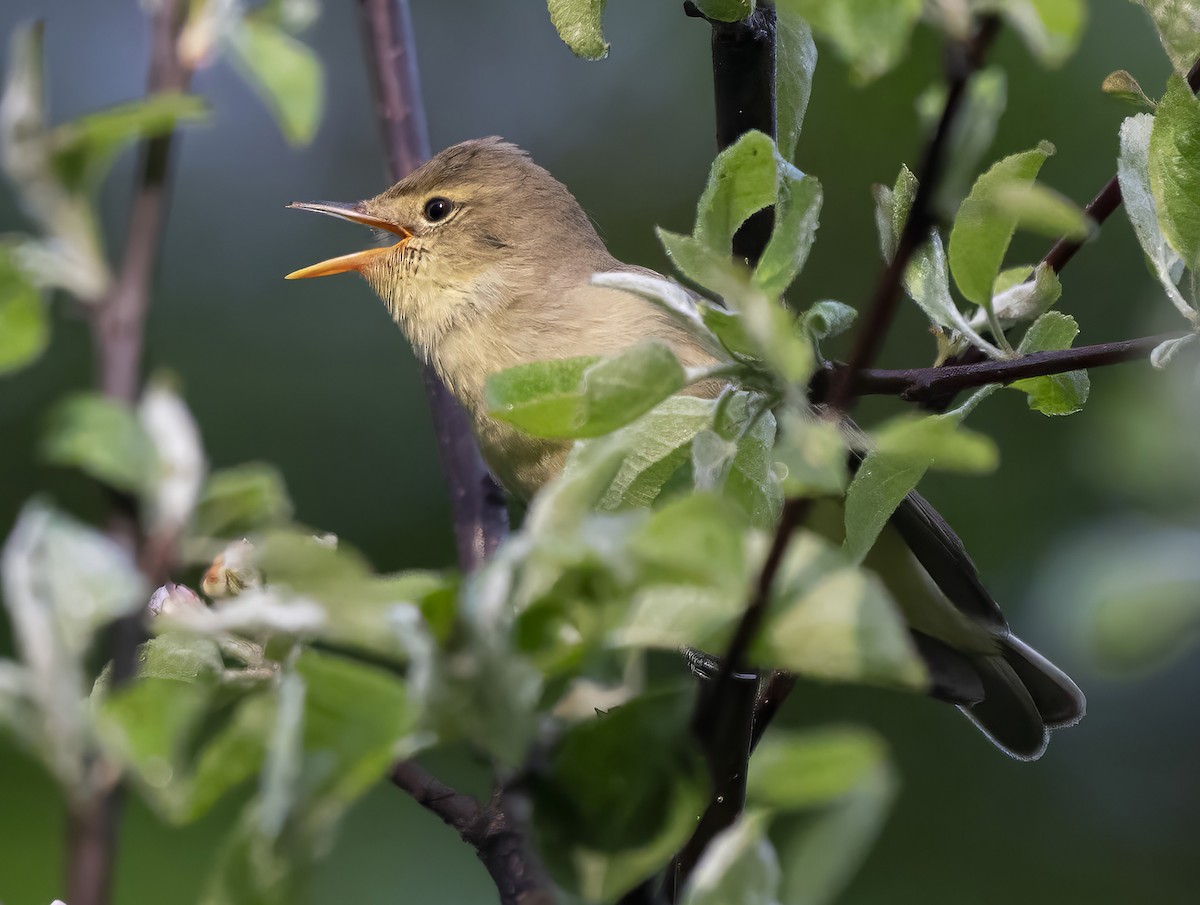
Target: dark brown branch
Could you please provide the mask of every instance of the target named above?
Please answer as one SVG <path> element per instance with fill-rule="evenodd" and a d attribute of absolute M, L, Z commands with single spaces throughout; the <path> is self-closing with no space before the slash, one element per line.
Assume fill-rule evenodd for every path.
<path fill-rule="evenodd" d="M 901 282 L 910 260 L 928 238 L 927 234 L 934 221 L 932 200 L 944 168 L 944 159 L 954 123 L 960 111 L 969 81 L 981 65 L 999 29 L 999 17 L 987 16 L 982 19 L 971 41 L 949 45 L 948 90 L 941 117 L 923 156 L 917 176 L 919 181 L 916 193 L 894 254 L 877 283 L 855 342 L 846 374 L 852 374 L 871 366 L 881 349 L 899 303 Z M 831 405 L 847 411 L 853 402 L 852 380 L 843 378 L 834 382 L 829 400 Z"/>
<path fill-rule="evenodd" d="M 855 395 L 896 395 L 908 401 L 922 401 L 991 384 L 1007 384 L 1018 380 L 1122 363 L 1147 357 L 1162 342 L 1188 335 L 1184 333 L 1169 333 L 1063 350 L 1030 353 L 1013 359 L 937 367 L 893 370 L 880 369 L 860 371 L 854 375 L 853 388 Z M 834 381 L 847 370 L 846 366 L 838 364 L 827 369 Z"/>
<path fill-rule="evenodd" d="M 515 792 L 498 793 L 489 807 L 448 787 L 413 761 L 400 761 L 392 768 L 391 781 L 456 830 L 483 862 L 497 888 L 502 905 L 549 905 L 554 901 L 553 888 L 529 842 L 526 798 Z M 391 178 L 399 181 L 430 157 L 430 146 L 421 95 L 408 0 L 359 0 L 360 15 Z M 508 520 L 504 497 L 489 476 L 474 439 L 469 417 L 429 365 L 423 374 L 437 438 L 440 460 L 450 488 L 458 563 L 468 573 L 480 567 L 508 532 Z"/>
<path fill-rule="evenodd" d="M 677 901 L 690 875 L 713 837 L 734 823 L 745 807 L 746 784 L 758 683 L 757 677 L 743 671 L 746 654 L 760 626 L 766 594 L 752 601 L 715 679 L 701 683 L 691 726 L 708 763 L 712 789 L 710 802 L 693 834 L 670 867 L 662 890 L 668 901 Z M 776 132 L 775 75 L 776 61 L 776 14 L 770 4 L 761 4 L 749 18 L 733 23 L 708 20 L 711 26 L 717 144 L 722 151 L 751 129 L 774 136 Z M 772 209 L 762 210 L 746 221 L 734 236 L 733 254 L 751 264 L 759 259 L 769 240 L 774 221 Z M 686 14 L 703 18 L 694 5 L 685 2 Z M 642 898 L 652 897 L 648 886 Z"/>
<path fill-rule="evenodd" d="M 509 793 L 500 794 L 486 807 L 472 796 L 460 793 L 443 783 L 414 760 L 396 762 L 390 774 L 392 783 L 407 793 L 419 804 L 436 815 L 456 832 L 465 843 L 472 847 L 497 886 L 501 905 L 552 905 L 554 899 L 551 885 L 537 860 L 530 857 L 527 847 L 527 806 L 522 798 Z"/>
<path fill-rule="evenodd" d="M 420 90 L 408 0 L 358 0 L 372 80 L 376 88 L 377 112 L 383 135 L 392 180 L 401 179 L 430 157 L 430 146 Z M 468 415 L 453 397 L 430 366 L 424 366 L 424 380 L 434 424 L 441 464 L 449 485 L 459 566 L 468 572 L 476 570 L 494 550 L 508 530 L 508 518 L 503 496 L 492 480 L 477 449 Z"/>
<path fill-rule="evenodd" d="M 173 136 L 171 132 L 142 142 L 137 181 L 120 265 L 111 289 L 90 309 L 97 384 L 103 394 L 130 405 L 139 389 L 146 319 L 150 303 L 153 272 L 158 257 L 168 205 Z M 67 817 L 67 900 L 74 905 L 105 905 L 110 901 L 119 821 L 125 794 L 114 770 L 97 753 L 88 767 L 94 779 L 92 796 L 71 804 Z M 151 56 L 147 80 L 147 94 L 186 91 L 191 73 L 177 55 L 177 39 L 186 7 L 180 0 L 162 0 L 151 15 Z M 137 521 L 137 502 L 122 494 L 113 493 L 108 533 L 138 558 L 140 568 L 155 588 L 164 580 L 174 556 L 174 539 L 143 539 Z M 136 672 L 137 649 L 145 634 L 141 613 L 114 621 L 109 631 L 113 689 L 132 679 Z"/>

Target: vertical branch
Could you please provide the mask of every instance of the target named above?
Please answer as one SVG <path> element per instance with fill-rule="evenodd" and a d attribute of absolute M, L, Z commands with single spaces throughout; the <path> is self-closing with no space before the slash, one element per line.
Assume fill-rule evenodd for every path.
<path fill-rule="evenodd" d="M 421 94 L 408 0 L 358 0 L 372 81 L 376 89 L 377 110 L 392 179 L 400 180 L 430 157 L 430 145 Z M 456 401 L 429 365 L 424 365 L 423 376 L 434 424 L 441 464 L 449 485 L 458 558 L 462 570 L 473 571 L 483 563 L 507 532 L 508 520 L 503 495 L 492 480 L 480 456 L 467 412 Z"/>
<path fill-rule="evenodd" d="M 475 850 L 495 884 L 501 905 L 553 905 L 553 889 L 529 840 L 526 797 L 514 790 L 498 790 L 488 807 L 442 783 L 413 761 L 398 761 L 389 775 L 392 782 L 453 828 Z M 411 19 L 407 0 L 359 0 L 360 17 L 391 176 L 397 181 L 429 159 L 430 145 L 420 90 Z M 450 488 L 459 565 L 465 571 L 477 570 L 501 541 L 509 528 L 503 495 L 489 475 L 477 448 L 468 416 L 428 364 L 424 366 L 424 380 L 436 432 L 441 463 Z"/>
<path fill-rule="evenodd" d="M 710 841 L 723 829 L 733 824 L 744 809 L 758 685 L 758 676 L 740 671 L 746 644 L 738 654 L 736 647 L 721 665 L 716 679 L 700 683 L 692 726 L 708 764 L 713 795 L 697 827 L 668 870 L 663 892 L 669 901 L 677 901 L 688 878 Z M 776 12 L 770 4 L 762 4 L 746 19 L 733 23 L 711 20 L 717 149 L 724 150 L 750 129 L 776 136 L 775 74 L 776 68 Z M 733 239 L 733 253 L 753 265 L 767 245 L 774 223 L 773 208 L 757 212 L 742 225 Z M 684 5 L 686 15 L 705 18 L 690 1 Z"/>
<path fill-rule="evenodd" d="M 137 179 L 124 249 L 113 287 L 93 308 L 90 323 L 95 357 L 96 383 L 102 394 L 129 405 L 136 397 L 140 382 L 146 318 L 150 306 L 152 274 L 159 254 L 169 199 L 169 179 L 174 139 L 170 132 L 141 143 Z M 105 905 L 110 901 L 116 842 L 124 795 L 116 774 L 98 754 L 89 766 L 95 791 L 90 797 L 70 803 L 67 819 L 66 862 L 67 899 L 74 905 Z M 177 40 L 186 9 L 181 0 L 161 0 L 150 16 L 151 48 L 146 94 L 185 91 L 192 75 L 177 54 Z M 167 545 L 143 538 L 137 520 L 137 502 L 126 494 L 112 493 L 110 503 L 109 534 L 137 558 L 139 565 L 154 586 L 161 583 L 173 554 Z M 136 673 L 137 648 L 144 636 L 141 613 L 114 621 L 109 633 L 113 689 L 132 679 Z"/>

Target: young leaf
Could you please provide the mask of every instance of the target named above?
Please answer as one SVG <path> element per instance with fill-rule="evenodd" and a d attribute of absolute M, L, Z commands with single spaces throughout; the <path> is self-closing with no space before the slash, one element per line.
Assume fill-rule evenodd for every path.
<path fill-rule="evenodd" d="M 907 626 L 881 582 L 873 575 L 846 562 L 842 555 L 810 532 L 803 532 L 790 548 L 773 593 L 767 624 L 755 643 L 754 661 L 822 680 L 860 682 L 921 689 L 929 682 L 924 666 L 913 645 Z"/>
<path fill-rule="evenodd" d="M 0 376 L 22 369 L 40 357 L 49 342 L 49 325 L 44 302 L 41 294 L 14 260 L 12 252 L 5 246 L 0 245 Z"/>
<path fill-rule="evenodd" d="M 148 530 L 172 533 L 182 529 L 189 521 L 198 499 L 207 469 L 198 427 L 185 402 L 166 382 L 155 380 L 144 391 L 138 405 L 138 418 L 154 449 L 156 466 L 145 489 Z"/>
<path fill-rule="evenodd" d="M 674 354 L 664 343 L 651 340 L 632 347 L 605 359 L 588 356 L 522 365 L 493 375 L 488 379 L 485 395 L 490 414 L 497 419 L 508 422 L 535 436 L 555 438 L 602 436 L 632 421 L 684 387 L 687 376 Z"/>
<path fill-rule="evenodd" d="M 1166 369 L 1175 357 L 1190 346 L 1194 346 L 1200 338 L 1195 334 L 1189 334 L 1182 337 L 1164 341 L 1151 352 L 1150 359 L 1151 365 L 1157 369 Z"/>
<path fill-rule="evenodd" d="M 707 786 L 705 770 L 688 741 L 687 725 L 692 703 L 690 694 L 676 692 L 643 694 L 624 705 L 568 728 L 547 756 L 545 768 L 534 778 L 535 816 L 541 838 L 561 876 L 557 878 L 569 889 L 579 890 L 588 901 L 612 901 L 653 873 L 690 834 Z M 683 807 L 691 808 L 692 819 L 680 822 L 676 816 Z M 612 808 L 615 799 L 627 803 L 623 808 Z"/>
<path fill-rule="evenodd" d="M 1036 177 L 1043 163 L 1055 151 L 1052 145 L 1043 142 L 1038 148 L 1006 157 L 994 165 L 978 179 L 957 213 L 951 233 L 949 245 L 949 263 L 958 287 L 966 298 L 982 306 L 990 305 L 995 281 L 1017 224 L 1016 216 L 996 210 L 995 199 L 1002 186 L 1031 183 Z"/>
<path fill-rule="evenodd" d="M 718 252 L 727 253 L 734 234 L 743 222 L 756 212 L 774 203 L 778 195 L 780 165 L 791 166 L 778 159 L 776 145 L 769 136 L 759 131 L 751 130 L 743 135 L 732 145 L 722 151 L 713 162 L 706 187 L 699 201 L 694 235 L 701 243 Z"/>
<path fill-rule="evenodd" d="M 994 210 L 1001 215 L 1014 219 L 1019 227 L 1054 238 L 1062 237 L 1081 241 L 1091 236 L 1097 226 L 1075 203 L 1058 192 L 1036 183 L 1011 183 L 998 186 L 991 200 Z"/>
<path fill-rule="evenodd" d="M 291 518 L 292 506 L 282 477 L 274 466 L 266 463 L 252 463 L 220 470 L 210 475 L 205 483 L 194 512 L 191 530 L 194 535 L 205 538 L 236 538 L 264 528 L 281 526 Z"/>
<path fill-rule="evenodd" d="M 767 814 L 749 812 L 742 814 L 734 824 L 721 832 L 709 843 L 688 882 L 680 901 L 685 905 L 776 905 L 781 870 L 778 857 L 766 834 Z"/>
<path fill-rule="evenodd" d="M 840 495 L 848 483 L 846 442 L 835 424 L 824 420 L 802 416 L 791 410 L 786 410 L 781 415 L 779 440 L 774 451 L 775 460 L 786 467 L 787 473 L 782 479 L 783 492 L 788 498 L 808 496 Z"/>
<path fill-rule="evenodd" d="M 287 142 L 292 145 L 304 145 L 311 141 L 318 127 L 324 102 L 324 77 L 320 61 L 311 49 L 268 21 L 249 16 L 231 30 L 230 38 L 235 60 L 247 80 L 260 95 L 272 112 Z"/>
<path fill-rule="evenodd" d="M 866 82 L 890 70 L 901 58 L 907 48 L 912 30 L 922 11 L 922 0 L 780 0 L 778 5 L 799 15 L 811 23 L 814 31 L 831 42 L 836 52 L 850 64 L 858 80 Z"/>
<path fill-rule="evenodd" d="M 874 772 L 887 766 L 887 748 L 883 739 L 874 732 L 863 728 L 840 726 L 770 735 L 763 739 L 751 762 L 747 783 L 747 800 L 753 806 L 784 812 L 823 807 L 841 800 L 869 780 Z"/>
<path fill-rule="evenodd" d="M 979 161 L 992 145 L 998 123 L 1007 104 L 1007 86 L 1005 71 L 996 65 L 976 73 L 968 82 L 959 114 L 955 119 L 947 142 L 946 167 L 938 194 L 938 207 L 948 210 L 954 210 L 969 189 Z M 916 103 L 917 112 L 926 130 L 932 132 L 936 127 L 945 105 L 946 89 L 944 82 L 939 79 L 918 97 Z"/>
<path fill-rule="evenodd" d="M 1062 289 L 1060 279 L 1048 265 L 1041 263 L 1032 271 L 1027 267 L 1014 268 L 1001 272 L 996 281 L 996 291 L 992 303 L 994 313 L 1001 325 L 1005 327 L 1035 319 L 1045 312 L 1061 297 Z M 980 327 L 985 322 L 982 316 L 979 320 Z"/>
<path fill-rule="evenodd" d="M 1196 27 L 1200 17 L 1200 4 L 1194 0 L 1133 0 L 1147 10 L 1155 25 L 1161 42 L 1178 75 L 1186 76 L 1193 65 L 1200 57 L 1200 30 Z"/>
<path fill-rule="evenodd" d="M 769 241 L 753 273 L 753 283 L 769 296 L 782 295 L 803 268 L 815 239 L 823 197 L 821 185 L 814 177 L 804 175 L 794 168 L 781 162 L 775 213 L 775 224 Z"/>
<path fill-rule="evenodd" d="M 968 472 L 988 471 L 996 466 L 997 454 L 992 442 L 979 434 L 959 432 L 956 428 L 969 411 L 997 388 L 985 386 L 959 408 L 944 414 L 915 418 L 903 416 L 890 422 L 880 434 L 879 447 L 865 457 L 847 491 L 845 509 L 845 550 L 853 561 L 861 562 L 898 505 L 917 485 L 928 469 L 933 466 Z"/>
<path fill-rule="evenodd" d="M 1148 168 L 1150 185 L 1162 233 L 1172 248 L 1192 271 L 1200 268 L 1200 102 L 1182 79 L 1173 76 L 1155 114 L 1150 138 Z"/>
<path fill-rule="evenodd" d="M 1121 69 L 1113 72 L 1106 76 L 1101 85 L 1101 90 L 1105 93 L 1132 104 L 1153 110 L 1157 104 L 1147 96 L 1134 76 L 1126 70 Z"/>
<path fill-rule="evenodd" d="M 779 153 L 784 160 L 789 161 L 793 159 L 809 101 L 817 58 L 817 51 L 809 24 L 788 7 L 776 9 L 776 66 L 777 142 Z"/>
<path fill-rule="evenodd" d="M 153 482 L 157 461 L 154 447 L 134 412 L 123 404 L 95 393 L 81 393 L 64 400 L 51 410 L 41 445 L 42 456 L 51 464 L 78 468 L 95 479 L 114 488 L 136 494 L 146 492 Z"/>
<path fill-rule="evenodd" d="M 1075 50 L 1086 24 L 1087 8 L 1084 0 L 994 0 L 989 5 L 996 7 L 1021 36 L 1032 54 L 1045 66 L 1060 66 Z"/>
<path fill-rule="evenodd" d="M 857 310 L 848 305 L 834 300 L 823 300 L 815 303 L 801 315 L 799 322 L 801 328 L 816 342 L 839 335 L 849 329 L 853 324 L 857 316 Z"/>
<path fill-rule="evenodd" d="M 1018 380 L 1009 385 L 1014 389 L 1028 394 L 1030 408 L 1048 415 L 1069 415 L 1081 410 L 1089 395 L 1090 381 L 1087 371 L 1081 370 L 1061 374 Z M 1068 349 L 1080 331 L 1074 317 L 1056 312 L 1046 312 L 1029 328 L 1018 349 L 1023 354 L 1041 351 Z"/>
<path fill-rule="evenodd" d="M 1177 286 L 1184 263 L 1164 236 L 1149 174 L 1152 134 L 1156 118 L 1148 114 L 1139 114 L 1128 118 L 1122 123 L 1120 134 L 1120 153 L 1118 159 L 1118 176 L 1124 207 L 1150 265 L 1168 297 L 1182 315 L 1190 320 L 1194 318 L 1194 310 L 1183 297 Z"/>
<path fill-rule="evenodd" d="M 0 163 L 28 215 L 41 227 L 46 239 L 22 244 L 20 252 L 26 270 L 40 286 L 65 288 L 84 302 L 94 302 L 104 295 L 112 281 L 89 198 L 78 192 L 69 192 L 56 171 L 53 158 L 52 134 L 48 128 L 42 57 L 42 26 L 37 24 L 18 28 L 13 32 L 7 77 L 0 103 Z"/>
<path fill-rule="evenodd" d="M 610 45 L 604 39 L 601 23 L 601 19 L 607 0 L 547 0 L 548 9 L 551 19 L 560 37 L 576 55 L 589 60 L 600 60 L 607 56 Z"/>

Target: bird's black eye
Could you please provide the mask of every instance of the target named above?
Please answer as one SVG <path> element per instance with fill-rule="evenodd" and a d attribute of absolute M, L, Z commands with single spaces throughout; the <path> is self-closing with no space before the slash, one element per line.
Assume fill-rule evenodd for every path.
<path fill-rule="evenodd" d="M 424 215 L 427 220 L 431 222 L 437 222 L 446 218 L 451 212 L 453 205 L 451 201 L 443 197 L 430 198 L 425 204 L 424 209 Z"/>

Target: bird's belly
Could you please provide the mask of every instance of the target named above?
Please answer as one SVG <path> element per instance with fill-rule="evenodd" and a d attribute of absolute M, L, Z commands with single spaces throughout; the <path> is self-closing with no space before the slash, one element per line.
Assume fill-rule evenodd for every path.
<path fill-rule="evenodd" d="M 533 437 L 497 420 L 482 415 L 475 418 L 475 430 L 483 458 L 496 479 L 511 495 L 528 501 L 542 486 L 560 473 L 570 448 L 566 442 Z"/>

